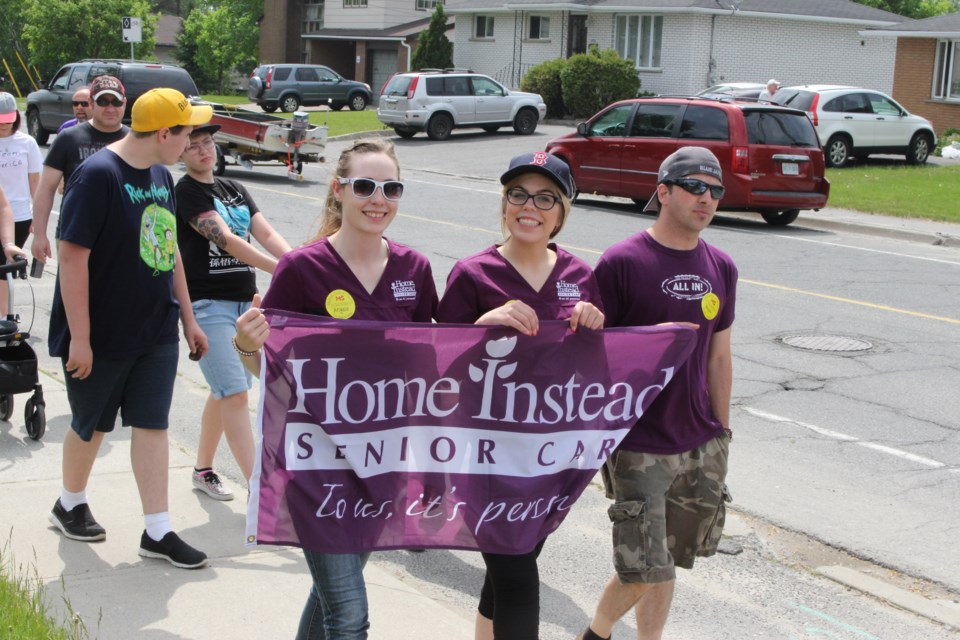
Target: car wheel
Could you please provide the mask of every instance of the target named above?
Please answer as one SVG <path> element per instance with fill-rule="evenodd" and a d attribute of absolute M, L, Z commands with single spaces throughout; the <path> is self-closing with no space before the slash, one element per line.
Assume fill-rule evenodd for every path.
<path fill-rule="evenodd" d="M 409 129 L 398 127 L 393 127 L 396 134 L 402 138 L 408 139 L 414 137 L 418 131 L 414 129 Z"/>
<path fill-rule="evenodd" d="M 922 164 L 926 162 L 929 156 L 932 144 L 929 136 L 923 133 L 917 133 L 911 140 L 906 156 L 907 163 L 913 165 Z"/>
<path fill-rule="evenodd" d="M 454 123 L 452 118 L 447 113 L 436 113 L 429 121 L 427 127 L 427 134 L 430 139 L 439 141 L 446 140 L 450 135 L 452 131 Z"/>
<path fill-rule="evenodd" d="M 283 97 L 280 102 L 280 107 L 283 112 L 288 113 L 295 112 L 300 106 L 301 102 L 298 96 L 294 94 L 289 94 Z"/>
<path fill-rule="evenodd" d="M 259 106 L 266 112 L 271 113 L 275 112 L 278 108 L 278 104 L 269 104 L 265 103 Z"/>
<path fill-rule="evenodd" d="M 765 211 L 761 212 L 763 219 L 769 224 L 773 226 L 787 226 L 793 222 L 798 218 L 800 211 L 799 209 L 791 209 L 793 210 L 779 211 Z"/>
<path fill-rule="evenodd" d="M 261 78 L 257 76 L 254 76 L 249 79 L 248 84 L 248 94 L 258 99 L 262 94 L 264 87 L 263 82 Z"/>
<path fill-rule="evenodd" d="M 486 126 L 482 127 L 483 130 L 488 133 L 492 134 L 497 132 L 501 127 L 498 125 L 489 125 L 491 126 Z"/>
<path fill-rule="evenodd" d="M 38 145 L 44 145 L 47 143 L 49 136 L 49 132 L 44 129 L 41 124 L 39 118 L 39 112 L 35 109 L 31 109 L 27 114 L 27 123 L 29 134 L 34 138 Z"/>
<path fill-rule="evenodd" d="M 356 111 L 363 111 L 366 107 L 368 103 L 367 99 L 362 93 L 357 93 L 350 97 L 349 102 L 349 106 L 351 110 Z"/>
<path fill-rule="evenodd" d="M 834 135 L 828 142 L 825 149 L 825 162 L 828 167 L 842 167 L 847 164 L 852 154 L 850 141 L 844 136 L 838 135 Z"/>
<path fill-rule="evenodd" d="M 521 109 L 514 119 L 513 126 L 515 133 L 522 135 L 529 135 L 535 132 L 538 121 L 538 116 L 536 112 L 531 109 Z"/>

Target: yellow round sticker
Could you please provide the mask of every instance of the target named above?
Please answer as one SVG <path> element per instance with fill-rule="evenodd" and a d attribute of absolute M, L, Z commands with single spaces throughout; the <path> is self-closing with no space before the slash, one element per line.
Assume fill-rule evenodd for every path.
<path fill-rule="evenodd" d="M 703 296 L 701 300 L 701 306 L 704 317 L 708 320 L 714 319 L 718 314 L 720 307 L 720 301 L 718 296 L 711 292 Z"/>
<path fill-rule="evenodd" d="M 327 297 L 325 303 L 326 310 L 331 317 L 339 319 L 348 319 L 352 317 L 356 310 L 356 305 L 352 296 L 346 290 L 338 289 L 330 292 Z"/>

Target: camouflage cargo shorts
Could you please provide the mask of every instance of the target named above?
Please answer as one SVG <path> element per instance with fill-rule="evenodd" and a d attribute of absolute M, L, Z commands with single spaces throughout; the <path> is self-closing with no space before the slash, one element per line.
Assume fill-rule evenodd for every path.
<path fill-rule="evenodd" d="M 706 557 L 715 554 L 725 521 L 725 503 L 731 500 L 725 483 L 729 445 L 729 438 L 724 434 L 691 451 L 682 454 L 666 455 L 616 450 L 603 467 L 602 474 L 607 495 L 616 502 L 607 510 L 613 525 L 613 552 L 615 568 L 622 583 L 660 583 L 675 579 L 675 567 L 691 569 L 697 556 Z"/>

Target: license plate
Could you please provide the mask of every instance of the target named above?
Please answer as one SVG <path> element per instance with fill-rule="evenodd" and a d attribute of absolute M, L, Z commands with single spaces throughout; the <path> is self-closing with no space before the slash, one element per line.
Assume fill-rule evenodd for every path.
<path fill-rule="evenodd" d="M 799 164 L 794 162 L 784 162 L 781 166 L 783 175 L 799 175 Z"/>

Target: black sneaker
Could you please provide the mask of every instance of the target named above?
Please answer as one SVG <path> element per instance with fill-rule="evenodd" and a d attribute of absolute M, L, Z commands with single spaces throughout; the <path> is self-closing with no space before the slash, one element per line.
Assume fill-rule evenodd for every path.
<path fill-rule="evenodd" d="M 139 555 L 143 557 L 165 559 L 176 567 L 189 569 L 200 568 L 207 564 L 207 558 L 206 554 L 192 547 L 181 539 L 173 531 L 169 532 L 159 541 L 155 541 L 144 531 L 141 537 Z"/>
<path fill-rule="evenodd" d="M 69 511 L 65 511 L 59 498 L 48 516 L 49 521 L 61 531 L 66 538 L 81 541 L 103 541 L 106 536 L 104 528 L 96 522 L 87 503 L 78 505 Z"/>

